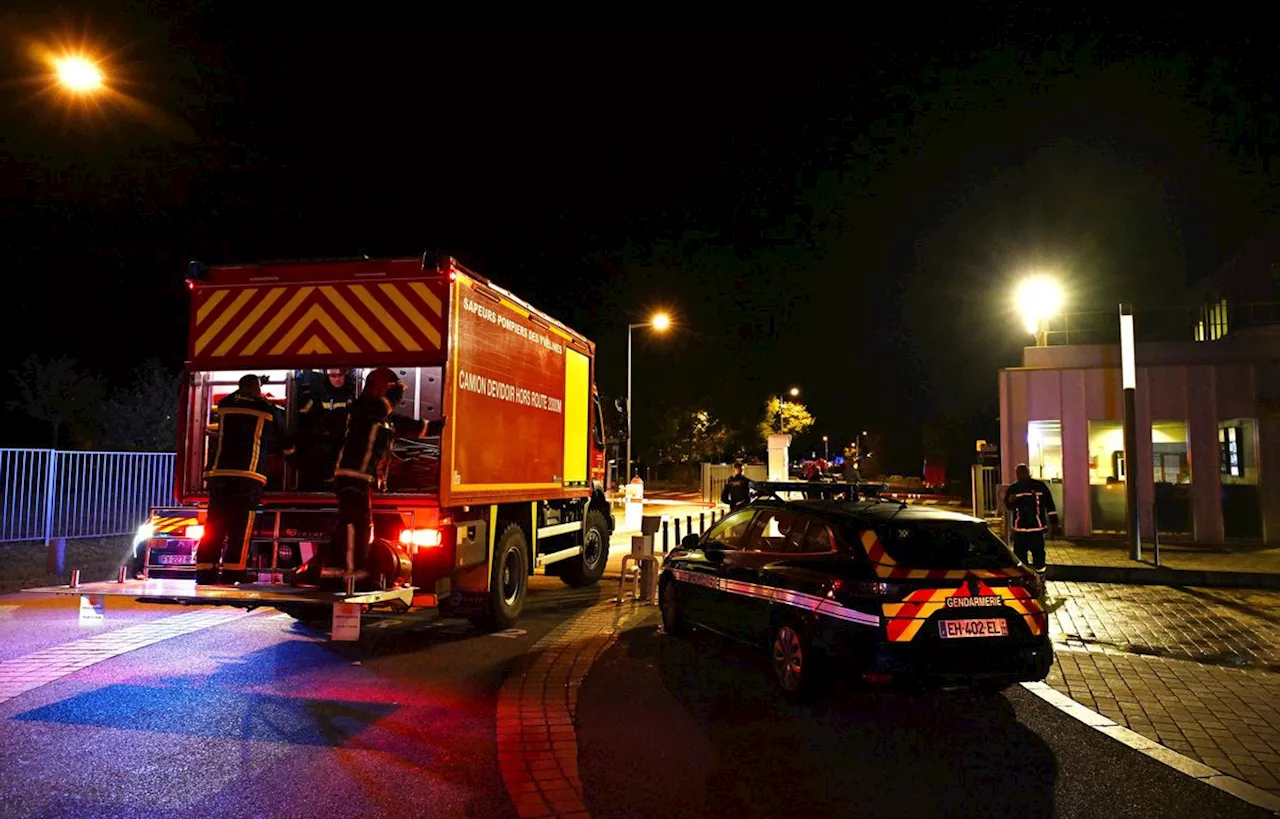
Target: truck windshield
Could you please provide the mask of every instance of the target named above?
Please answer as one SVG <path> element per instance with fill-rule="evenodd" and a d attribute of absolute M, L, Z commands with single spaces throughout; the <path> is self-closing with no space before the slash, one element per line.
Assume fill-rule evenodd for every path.
<path fill-rule="evenodd" d="M 277 452 L 264 453 L 263 467 L 268 478 L 265 492 L 332 493 L 331 475 L 345 441 L 348 407 L 358 394 L 368 370 L 356 367 L 309 370 L 255 371 L 262 381 L 262 394 L 275 408 L 277 417 L 295 443 L 296 453 L 287 460 Z M 218 401 L 237 389 L 237 382 L 247 371 L 202 371 L 192 373 L 189 386 L 184 485 L 189 494 L 208 491 L 201 474 L 211 459 L 218 432 Z M 440 439 L 436 437 L 393 440 L 384 492 L 407 494 L 438 494 L 439 486 Z M 440 420 L 442 367 L 395 368 L 406 387 L 404 397 L 395 412 L 407 417 Z"/>

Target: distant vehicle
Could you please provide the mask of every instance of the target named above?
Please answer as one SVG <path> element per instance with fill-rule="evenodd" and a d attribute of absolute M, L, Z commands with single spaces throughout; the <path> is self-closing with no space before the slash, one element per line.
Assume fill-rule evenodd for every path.
<path fill-rule="evenodd" d="M 875 491 L 840 483 L 755 483 L 759 498 L 701 535 L 688 535 L 663 563 L 658 594 L 665 631 L 676 635 L 695 625 L 765 649 L 779 690 L 789 698 L 809 698 L 838 671 L 873 682 L 952 683 L 997 690 L 1017 682 L 1045 679 L 1053 661 L 1042 580 L 978 519 L 965 515 L 878 498 Z M 785 500 L 792 493 L 809 495 L 817 499 Z"/>

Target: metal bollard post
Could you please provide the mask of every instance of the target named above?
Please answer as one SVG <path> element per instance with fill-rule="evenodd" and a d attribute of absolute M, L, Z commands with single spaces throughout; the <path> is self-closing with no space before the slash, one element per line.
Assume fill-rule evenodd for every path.
<path fill-rule="evenodd" d="M 69 586 L 73 588 L 79 587 L 80 583 L 80 575 L 81 573 L 79 569 L 72 570 Z"/>
<path fill-rule="evenodd" d="M 692 515 L 686 515 L 686 526 L 688 534 L 693 534 Z"/>
<path fill-rule="evenodd" d="M 118 569 L 118 576 L 116 582 L 122 584 L 125 582 L 127 569 L 125 566 L 120 566 Z"/>
<path fill-rule="evenodd" d="M 678 517 L 674 519 L 674 540 L 677 545 L 681 543 L 681 530 L 680 521 Z"/>
<path fill-rule="evenodd" d="M 1154 564 L 1158 569 L 1161 565 L 1160 558 L 1160 542 L 1158 520 L 1156 507 L 1153 503 L 1152 510 L 1152 515 L 1154 543 Z"/>
<path fill-rule="evenodd" d="M 700 511 L 699 516 L 699 534 L 706 532 L 706 526 L 705 513 Z"/>
<path fill-rule="evenodd" d="M 664 519 L 662 522 L 662 548 L 664 556 L 669 550 L 669 530 L 668 521 Z"/>

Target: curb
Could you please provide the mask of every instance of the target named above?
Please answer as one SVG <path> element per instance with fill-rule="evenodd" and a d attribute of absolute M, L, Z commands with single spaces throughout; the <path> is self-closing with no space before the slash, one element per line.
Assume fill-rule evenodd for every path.
<path fill-rule="evenodd" d="M 1046 580 L 1055 581 L 1090 582 L 1138 585 L 1223 587 L 1228 588 L 1280 589 L 1280 573 L 1174 569 L 1150 567 L 1118 567 L 1063 564 L 1049 565 L 1045 575 Z"/>
<path fill-rule="evenodd" d="M 1066 714 L 1133 749 L 1186 775 L 1253 805 L 1280 815 L 1280 798 L 1247 782 L 1225 774 L 1194 759 L 1153 741 L 1123 726 L 1077 702 L 1043 682 L 1027 682 L 1021 684 L 1023 688 Z"/>

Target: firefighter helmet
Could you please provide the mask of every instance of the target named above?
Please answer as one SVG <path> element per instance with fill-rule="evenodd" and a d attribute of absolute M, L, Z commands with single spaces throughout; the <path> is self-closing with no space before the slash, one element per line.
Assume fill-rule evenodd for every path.
<path fill-rule="evenodd" d="M 366 378 L 364 388 L 364 394 L 386 399 L 392 404 L 398 404 L 404 392 L 404 386 L 395 372 L 389 368 L 381 367 L 371 371 Z"/>

